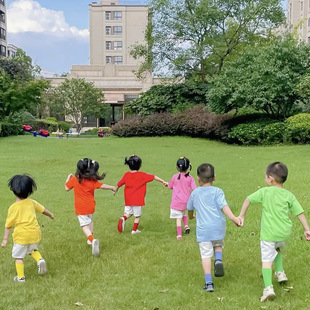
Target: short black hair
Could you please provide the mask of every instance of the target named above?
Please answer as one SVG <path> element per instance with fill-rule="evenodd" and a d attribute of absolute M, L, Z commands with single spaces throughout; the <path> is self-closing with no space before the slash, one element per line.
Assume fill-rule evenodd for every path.
<path fill-rule="evenodd" d="M 21 174 L 23 175 L 15 175 L 8 181 L 8 185 L 13 192 L 17 197 L 25 199 L 33 193 L 37 188 L 37 186 L 35 182 L 30 176 L 26 174 Z"/>
<path fill-rule="evenodd" d="M 208 163 L 202 163 L 197 169 L 197 176 L 200 178 L 203 183 L 208 183 L 213 181 L 214 177 L 214 169 L 213 165 L 212 165 Z"/>
<path fill-rule="evenodd" d="M 280 162 L 274 162 L 270 164 L 269 164 L 266 169 L 266 175 L 271 176 L 275 179 L 275 181 L 282 184 L 283 183 L 287 180 L 288 173 L 288 169 L 286 165 L 284 163 Z"/>
<path fill-rule="evenodd" d="M 125 159 L 124 164 L 129 166 L 130 170 L 136 170 L 138 171 L 141 167 L 142 163 L 142 159 L 139 156 L 135 155 L 131 155 L 127 160 L 127 156 Z"/>

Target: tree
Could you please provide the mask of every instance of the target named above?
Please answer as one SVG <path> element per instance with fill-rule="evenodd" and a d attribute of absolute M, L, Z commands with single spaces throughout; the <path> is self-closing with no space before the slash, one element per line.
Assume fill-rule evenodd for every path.
<path fill-rule="evenodd" d="M 252 46 L 236 61 L 226 64 L 221 74 L 213 79 L 212 87 L 207 96 L 211 109 L 216 112 L 221 113 L 245 107 L 251 107 L 258 111 L 263 111 L 274 118 L 283 119 L 291 115 L 298 106 L 297 104 L 300 97 L 297 92 L 297 87 L 305 75 L 309 72 L 310 66 L 310 46 L 302 42 L 298 42 L 292 35 L 288 34 L 284 36 L 272 37 L 267 44 Z"/>
<path fill-rule="evenodd" d="M 78 132 L 81 130 L 84 117 L 90 115 L 101 116 L 105 109 L 109 109 L 109 106 L 103 104 L 104 100 L 104 95 L 102 91 L 94 87 L 93 83 L 86 82 L 84 79 L 72 78 L 74 79 L 67 79 L 58 87 L 54 89 L 54 93 L 52 106 L 52 111 L 58 115 L 66 116 L 70 117 L 77 127 Z"/>
<path fill-rule="evenodd" d="M 285 18 L 281 4 L 281 0 L 151 0 L 150 7 L 151 24 L 146 30 L 146 37 L 147 45 L 136 45 L 130 53 L 136 58 L 145 58 L 139 73 L 144 70 L 160 71 L 161 68 L 173 75 L 180 75 L 206 81 L 207 76 L 221 73 L 224 62 L 235 54 L 242 47 L 265 36 L 271 28 L 276 27 L 283 22 Z"/>
<path fill-rule="evenodd" d="M 163 112 L 172 112 L 181 111 L 193 106 L 201 104 L 206 105 L 206 94 L 209 88 L 209 84 L 205 83 L 191 82 L 183 83 L 169 85 L 157 85 L 153 86 L 146 92 L 142 93 L 140 97 L 126 104 L 126 112 L 135 114 L 146 115 Z"/>

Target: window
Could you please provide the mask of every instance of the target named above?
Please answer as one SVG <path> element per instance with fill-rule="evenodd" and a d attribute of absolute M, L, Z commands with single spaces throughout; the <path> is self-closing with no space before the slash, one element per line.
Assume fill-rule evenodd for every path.
<path fill-rule="evenodd" d="M 310 37 L 307 38 L 307 43 L 310 44 Z"/>
<path fill-rule="evenodd" d="M 0 27 L 0 38 L 4 40 L 6 39 L 6 30 L 5 29 Z"/>
<path fill-rule="evenodd" d="M 112 11 L 107 11 L 105 12 L 106 20 L 111 20 L 111 15 L 112 17 L 111 12 Z"/>
<path fill-rule="evenodd" d="M 113 34 L 116 35 L 121 35 L 122 33 L 122 26 L 113 26 Z"/>
<path fill-rule="evenodd" d="M 127 103 L 139 97 L 139 95 L 135 94 L 126 94 L 125 97 L 125 103 Z"/>
<path fill-rule="evenodd" d="M 122 12 L 120 11 L 114 11 L 113 14 L 113 20 L 122 20 Z"/>
<path fill-rule="evenodd" d="M 301 11 L 303 11 L 303 1 L 301 1 L 300 6 Z"/>
<path fill-rule="evenodd" d="M 310 17 L 308 20 L 308 27 L 310 27 Z M 310 3 L 310 2 L 309 1 L 309 3 Z"/>
<path fill-rule="evenodd" d="M 0 5 L 1 3 L 4 7 L 5 4 L 5 1 L 4 0 L 0 0 Z"/>
<path fill-rule="evenodd" d="M 122 56 L 115 56 L 114 59 L 114 63 L 117 64 L 122 64 Z"/>
<path fill-rule="evenodd" d="M 106 50 L 111 50 L 112 48 L 112 42 L 110 41 L 106 41 Z"/>
<path fill-rule="evenodd" d="M 4 23 L 5 23 L 5 13 L 4 12 L 0 10 L 0 21 Z"/>
<path fill-rule="evenodd" d="M 2 45 L 0 45 L 0 56 L 5 56 L 6 58 L 6 46 Z"/>
<path fill-rule="evenodd" d="M 110 26 L 106 26 L 106 35 L 111 35 L 112 33 L 112 27 Z"/>
<path fill-rule="evenodd" d="M 107 65 L 108 63 L 112 63 L 112 56 L 106 56 L 106 61 Z"/>
<path fill-rule="evenodd" d="M 122 41 L 114 41 L 113 44 L 113 49 L 116 50 L 121 50 L 122 48 Z"/>

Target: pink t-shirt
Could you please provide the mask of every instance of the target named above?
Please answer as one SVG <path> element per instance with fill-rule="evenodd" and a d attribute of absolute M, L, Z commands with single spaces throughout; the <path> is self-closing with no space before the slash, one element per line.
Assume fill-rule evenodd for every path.
<path fill-rule="evenodd" d="M 178 173 L 174 175 L 173 176 L 168 185 L 169 189 L 173 189 L 171 205 L 170 204 L 171 209 L 173 209 L 183 211 L 187 209 L 187 203 L 191 193 L 196 187 L 195 181 L 193 177 L 189 175 L 190 176 L 185 177 L 185 173 Z M 180 176 L 180 179 L 177 178 Z"/>

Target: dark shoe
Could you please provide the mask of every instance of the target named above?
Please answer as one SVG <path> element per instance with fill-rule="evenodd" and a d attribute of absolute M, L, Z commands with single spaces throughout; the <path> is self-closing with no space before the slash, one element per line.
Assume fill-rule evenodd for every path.
<path fill-rule="evenodd" d="M 187 224 L 185 227 L 185 232 L 184 230 L 185 234 L 189 234 L 190 232 L 190 228 Z"/>
<path fill-rule="evenodd" d="M 222 260 L 216 260 L 214 263 L 214 276 L 217 277 L 223 277 L 224 275 L 224 268 Z"/>
<path fill-rule="evenodd" d="M 207 292 L 214 292 L 214 285 L 211 281 L 210 283 L 206 283 L 203 288 L 203 290 L 205 290 Z"/>

